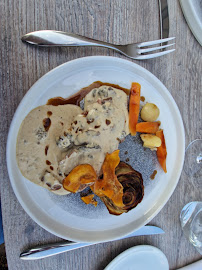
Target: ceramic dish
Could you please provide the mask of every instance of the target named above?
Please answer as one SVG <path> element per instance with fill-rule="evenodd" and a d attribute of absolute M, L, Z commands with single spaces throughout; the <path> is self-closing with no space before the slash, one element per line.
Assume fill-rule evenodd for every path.
<path fill-rule="evenodd" d="M 21 205 L 34 221 L 48 231 L 62 238 L 80 242 L 99 242 L 112 240 L 124 236 L 148 223 L 162 208 L 168 200 L 173 192 L 178 182 L 181 172 L 184 160 L 185 138 L 183 124 L 177 105 L 167 89 L 158 79 L 147 70 L 132 62 L 118 58 L 101 56 L 95 56 L 82 58 L 68 62 L 56 68 L 49 72 L 36 82 L 26 94 L 18 107 L 11 124 L 7 144 L 7 165 L 11 183 L 14 191 Z M 161 126 L 164 130 L 167 147 L 167 166 L 168 174 L 164 173 L 156 161 L 154 156 L 157 154 L 148 149 L 144 152 L 141 141 L 137 137 L 133 139 L 130 135 L 120 146 L 121 151 L 120 158 L 124 161 L 127 157 L 125 154 L 127 149 L 129 160 L 129 164 L 142 173 L 145 187 L 145 194 L 143 200 L 137 207 L 126 214 L 119 216 L 110 215 L 103 203 L 99 202 L 97 207 L 90 205 L 85 205 L 80 199 L 79 195 L 58 196 L 32 183 L 24 178 L 19 171 L 16 161 L 16 145 L 17 133 L 22 121 L 29 111 L 38 106 L 46 103 L 49 98 L 57 96 L 68 97 L 82 88 L 89 85 L 93 82 L 98 80 L 111 83 L 118 84 L 123 87 L 130 88 L 131 82 L 135 81 L 140 83 L 142 87 L 141 93 L 146 99 L 146 101 L 155 103 L 160 108 L 160 116 Z M 149 177 L 155 167 L 158 172 L 153 181 Z"/>
<path fill-rule="evenodd" d="M 168 261 L 165 255 L 162 251 L 155 247 L 147 245 L 139 245 L 141 246 L 136 246 L 126 250 L 116 257 L 104 270 L 136 270 L 134 269 L 141 270 L 169 270 L 169 266 Z"/>

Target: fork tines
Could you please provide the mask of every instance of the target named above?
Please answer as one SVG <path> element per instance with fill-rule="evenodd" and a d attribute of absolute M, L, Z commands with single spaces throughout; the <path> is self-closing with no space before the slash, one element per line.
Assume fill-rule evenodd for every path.
<path fill-rule="evenodd" d="M 167 54 L 176 50 L 174 49 L 176 48 L 168 50 L 164 50 L 159 52 L 148 54 L 144 54 L 151 52 L 164 49 L 169 47 L 175 45 L 175 43 L 169 44 L 162 45 L 164 44 L 162 43 L 166 43 L 174 39 L 175 39 L 175 37 L 172 37 L 168 38 L 151 41 L 139 43 L 137 44 L 138 50 L 138 59 L 146 59 L 153 58 Z M 161 44 L 161 46 L 154 46 L 152 45 L 158 45 L 156 44 Z M 149 48 L 143 48 L 148 46 Z M 149 47 L 150 45 L 151 46 L 153 46 L 153 47 Z"/>

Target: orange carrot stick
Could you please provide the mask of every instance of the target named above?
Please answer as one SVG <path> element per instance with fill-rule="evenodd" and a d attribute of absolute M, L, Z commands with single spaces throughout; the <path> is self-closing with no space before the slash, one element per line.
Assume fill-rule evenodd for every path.
<path fill-rule="evenodd" d="M 158 131 L 159 127 L 160 124 L 157 122 L 140 122 L 142 123 L 138 123 L 136 126 L 136 130 L 137 132 L 146 133 L 154 134 Z"/>
<path fill-rule="evenodd" d="M 136 125 L 138 121 L 139 114 L 140 100 L 140 94 L 141 86 L 139 83 L 133 82 L 131 86 L 130 94 L 129 107 L 129 129 L 132 136 L 135 136 L 136 134 Z"/>
<path fill-rule="evenodd" d="M 167 153 L 165 141 L 163 130 L 160 130 L 156 132 L 156 136 L 160 138 L 162 143 L 161 142 L 161 146 L 157 148 L 157 157 L 160 164 L 165 173 L 167 173 L 166 165 L 166 161 Z"/>

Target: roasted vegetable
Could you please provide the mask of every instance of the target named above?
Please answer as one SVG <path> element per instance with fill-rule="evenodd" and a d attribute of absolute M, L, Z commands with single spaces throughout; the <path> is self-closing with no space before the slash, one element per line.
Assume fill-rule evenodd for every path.
<path fill-rule="evenodd" d="M 167 153 L 165 141 L 163 130 L 160 130 L 156 132 L 156 136 L 160 138 L 162 143 L 160 144 L 162 145 L 157 148 L 157 157 L 160 164 L 165 173 L 167 173 L 166 165 L 166 161 Z"/>
<path fill-rule="evenodd" d="M 82 190 L 88 186 L 93 184 L 97 178 L 96 173 L 92 166 L 88 164 L 83 164 L 75 167 L 63 181 L 63 188 L 67 190 L 74 193 L 78 192 Z"/>
<path fill-rule="evenodd" d="M 141 134 L 140 136 L 143 142 L 143 147 L 149 148 L 154 150 L 158 150 L 156 148 L 160 146 L 161 144 L 161 139 L 158 137 L 154 135 L 148 134 Z"/>
<path fill-rule="evenodd" d="M 102 198 L 102 197 L 106 196 L 110 199 L 111 199 L 114 204 L 118 207 L 123 207 L 123 199 L 122 201 L 123 193 L 123 188 L 119 181 L 118 180 L 115 174 L 115 169 L 118 165 L 120 161 L 119 154 L 119 150 L 117 150 L 112 153 L 106 155 L 102 168 L 103 174 L 103 178 L 99 179 L 96 180 L 93 190 L 95 194 Z"/>
<path fill-rule="evenodd" d="M 130 92 L 129 107 L 129 129 L 132 136 L 135 136 L 136 134 L 136 125 L 138 121 L 139 114 L 140 100 L 140 94 L 141 86 L 139 83 L 133 82 L 135 83 L 132 83 Z"/>
<path fill-rule="evenodd" d="M 143 107 L 141 111 L 141 116 L 142 120 L 146 121 L 151 122 L 155 121 L 158 117 L 160 113 L 159 109 L 155 104 L 151 103 L 146 103 Z"/>
<path fill-rule="evenodd" d="M 92 194 L 85 196 L 81 197 L 81 200 L 86 204 L 93 204 L 96 208 L 97 204 L 97 201 L 95 201 L 94 196 L 94 194 Z"/>
<path fill-rule="evenodd" d="M 160 123 L 156 122 L 140 122 L 142 123 L 138 123 L 136 126 L 136 130 L 137 132 L 146 133 L 154 134 L 158 131 Z"/>
<path fill-rule="evenodd" d="M 112 200 L 107 197 L 106 196 L 101 198 L 103 202 L 104 202 L 110 213 L 110 214 L 119 215 L 125 212 L 127 212 L 137 206 L 137 204 L 141 202 L 144 194 L 144 189 L 142 175 L 138 172 L 134 170 L 131 166 L 123 162 L 120 162 L 115 172 L 119 182 L 120 182 L 123 187 L 123 202 L 124 206 L 122 207 L 118 207 L 114 204 Z"/>

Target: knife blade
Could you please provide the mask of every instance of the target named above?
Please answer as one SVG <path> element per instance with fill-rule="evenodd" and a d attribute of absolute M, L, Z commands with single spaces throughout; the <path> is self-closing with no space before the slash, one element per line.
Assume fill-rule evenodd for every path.
<path fill-rule="evenodd" d="M 168 5 L 167 0 L 159 0 L 159 6 L 160 22 L 160 37 L 161 39 L 166 38 L 170 37 L 169 36 L 169 18 Z"/>
<path fill-rule="evenodd" d="M 27 250 L 24 252 L 20 253 L 20 258 L 24 260 L 34 260 L 41 259 L 47 257 L 48 257 L 62 253 L 80 248 L 87 246 L 89 246 L 101 243 L 102 242 L 96 243 L 79 243 L 67 241 L 63 241 L 63 242 L 52 244 L 47 244 L 42 246 L 38 246 Z M 144 226 L 136 231 L 121 238 L 115 240 L 118 240 L 135 236 L 150 235 L 161 234 L 166 233 L 160 228 L 155 226 L 151 226 L 147 225 L 148 226 Z"/>

